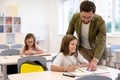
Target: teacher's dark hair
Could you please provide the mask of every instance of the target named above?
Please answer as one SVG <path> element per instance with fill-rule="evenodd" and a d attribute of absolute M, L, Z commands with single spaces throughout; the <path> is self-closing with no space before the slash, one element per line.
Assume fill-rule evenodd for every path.
<path fill-rule="evenodd" d="M 86 0 L 84 1 L 80 4 L 80 12 L 84 11 L 87 12 L 91 12 L 91 10 L 94 14 L 96 10 L 96 8 L 95 4 L 91 1 Z"/>

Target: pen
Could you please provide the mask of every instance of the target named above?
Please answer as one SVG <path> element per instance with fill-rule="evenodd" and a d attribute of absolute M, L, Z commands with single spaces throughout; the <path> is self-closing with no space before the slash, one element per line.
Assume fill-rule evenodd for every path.
<path fill-rule="evenodd" d="M 78 68 L 79 71 L 84 72 L 84 71 Z"/>
<path fill-rule="evenodd" d="M 64 76 L 74 77 L 73 78 L 76 76 L 70 73 L 63 73 Z"/>

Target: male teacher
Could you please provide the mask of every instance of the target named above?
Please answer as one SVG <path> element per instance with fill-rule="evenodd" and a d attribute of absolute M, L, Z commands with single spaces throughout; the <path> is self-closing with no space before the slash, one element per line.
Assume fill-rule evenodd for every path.
<path fill-rule="evenodd" d="M 80 52 L 90 63 L 88 67 L 88 70 L 96 70 L 98 64 L 102 64 L 102 60 L 106 58 L 105 47 L 106 49 L 106 29 L 105 22 L 100 15 L 95 14 L 96 8 L 95 4 L 93 2 L 86 0 L 84 1 L 80 4 L 80 11 L 79 13 L 75 13 L 70 21 L 68 29 L 66 33 L 67 34 L 72 34 L 73 36 L 74 32 L 76 32 L 79 42 L 79 48 Z"/>

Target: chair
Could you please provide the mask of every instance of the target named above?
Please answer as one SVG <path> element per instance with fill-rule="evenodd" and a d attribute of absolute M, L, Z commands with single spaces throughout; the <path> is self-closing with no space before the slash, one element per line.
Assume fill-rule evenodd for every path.
<path fill-rule="evenodd" d="M 39 56 L 26 56 L 28 57 L 23 57 L 18 60 L 18 72 L 21 73 L 25 73 L 32 72 L 45 71 L 49 69 L 47 69 L 46 58 L 45 57 Z M 34 64 L 36 65 L 33 65 Z M 37 68 L 38 68 L 38 69 L 37 70 Z"/>
<path fill-rule="evenodd" d="M 116 54 L 114 53 L 120 52 L 120 45 L 112 45 L 111 48 L 111 53 L 113 53 Z M 115 68 L 118 69 L 118 68 L 117 64 L 120 64 L 120 63 L 119 59 L 118 61 L 113 61 Z M 120 57 L 118 56 L 117 56 L 118 58 Z M 117 50 L 118 50 L 118 51 L 117 52 Z"/>
<path fill-rule="evenodd" d="M 13 44 L 15 45 L 11 45 L 11 49 L 18 49 L 22 48 L 23 45 L 21 44 Z"/>
<path fill-rule="evenodd" d="M 111 45 L 111 53 L 115 53 L 118 48 L 120 51 L 120 45 Z"/>
<path fill-rule="evenodd" d="M 120 61 L 113 61 L 114 65 L 116 69 L 119 69 L 118 64 L 120 64 Z"/>
<path fill-rule="evenodd" d="M 88 76 L 84 76 L 77 79 L 75 80 L 112 80 L 112 79 L 106 76 L 94 75 L 90 75 Z"/>
<path fill-rule="evenodd" d="M 57 55 L 54 55 L 52 58 L 52 63 L 54 61 Z"/>
<path fill-rule="evenodd" d="M 20 50 L 12 49 L 8 49 L 6 50 L 2 50 L 0 54 L 2 56 L 8 56 L 15 55 L 19 55 Z"/>
<path fill-rule="evenodd" d="M 9 46 L 4 44 L 0 44 L 0 49 L 9 49 Z"/>

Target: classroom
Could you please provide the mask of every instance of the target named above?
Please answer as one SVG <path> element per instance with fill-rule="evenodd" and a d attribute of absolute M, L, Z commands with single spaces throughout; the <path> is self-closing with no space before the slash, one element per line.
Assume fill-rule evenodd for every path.
<path fill-rule="evenodd" d="M 50 53 L 51 57 L 45 55 L 46 60 L 47 58 L 47 66 L 50 71 L 50 66 L 54 55 L 58 54 L 60 49 L 62 39 L 66 33 L 71 19 L 74 14 L 75 13 L 80 12 L 80 3 L 86 0 L 34 0 L 0 0 L 0 36 L 1 40 L 0 41 L 0 45 L 5 45 L 9 46 L 9 50 L 10 49 L 12 45 L 17 44 L 24 45 L 24 41 L 25 37 L 28 33 L 33 33 L 35 37 L 37 45 L 44 51 L 47 53 Z M 120 35 L 119 37 L 120 31 L 120 4 L 119 0 L 88 0 L 94 2 L 96 6 L 96 11 L 95 13 L 99 15 L 105 20 L 106 30 L 106 42 L 107 58 L 108 59 L 104 60 L 105 66 L 118 70 L 118 73 L 120 73 L 119 68 L 120 70 Z M 10 57 L 10 60 L 15 57 L 16 60 L 10 62 L 16 64 L 18 59 L 21 57 L 15 56 L 14 57 Z M 3 66 L 3 62 L 1 61 L 0 61 L 0 65 L 2 65 L 1 69 L 0 67 L 0 72 L 2 72 L 1 70 Z M 63 77 L 67 80 L 69 79 L 72 80 L 77 80 L 76 78 L 74 79 Z M 55 76 L 55 73 L 50 73 L 52 72 L 48 72 L 45 74 L 54 74 Z M 1 73 L 2 76 L 6 75 L 7 77 L 6 73 Z M 75 33 L 74 35 L 78 38 L 77 35 L 79 34 Z M 11 78 L 10 80 L 18 80 Z M 3 59 L 3 57 L 0 56 L 0 59 Z M 56 73 L 57 74 L 63 74 L 61 73 Z M 17 75 L 19 79 L 19 75 L 15 74 Z M 10 75 L 10 77 L 15 77 Z M 8 58 L 9 57 L 4 57 L 4 58 Z M 90 17 L 86 17 L 84 18 L 88 18 Z M 1 53 L 2 49 L 0 49 Z M 27 75 L 31 75 L 33 74 L 29 74 Z M 44 74 L 39 73 L 42 75 Z M 31 80 L 33 80 L 32 77 Z M 45 78 L 42 79 L 45 80 Z M 7 80 L 6 79 L 2 79 L 5 80 Z M 119 75 L 114 75 L 117 76 Z"/>

